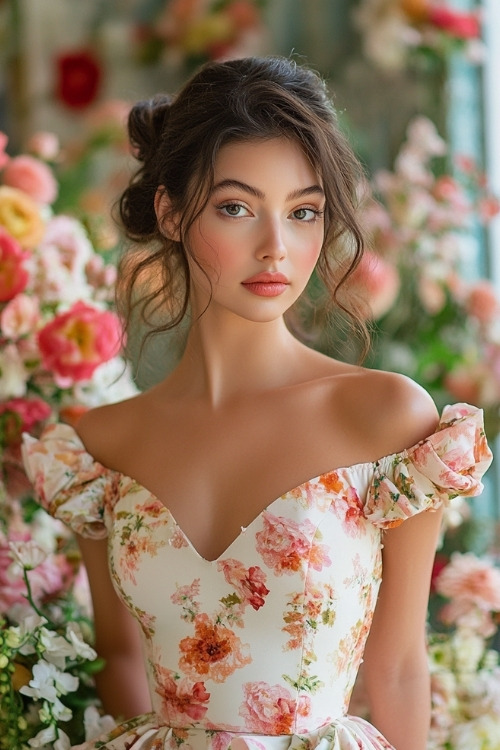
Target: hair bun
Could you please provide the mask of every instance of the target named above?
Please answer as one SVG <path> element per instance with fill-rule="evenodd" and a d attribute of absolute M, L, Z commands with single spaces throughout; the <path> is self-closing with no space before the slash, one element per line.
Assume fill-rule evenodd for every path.
<path fill-rule="evenodd" d="M 172 101 L 172 96 L 160 94 L 150 99 L 136 103 L 132 108 L 129 115 L 128 124 L 129 138 L 136 158 L 145 164 L 157 151 L 158 145 L 165 131 L 169 117 Z"/>

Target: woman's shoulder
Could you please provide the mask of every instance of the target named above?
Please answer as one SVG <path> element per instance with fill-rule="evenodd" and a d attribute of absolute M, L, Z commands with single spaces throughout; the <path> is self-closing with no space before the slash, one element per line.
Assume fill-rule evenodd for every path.
<path fill-rule="evenodd" d="M 348 366 L 342 370 L 336 386 L 332 391 L 336 414 L 340 408 L 345 422 L 352 426 L 352 432 L 360 435 L 370 454 L 377 456 L 391 455 L 414 445 L 434 432 L 439 422 L 438 412 L 431 396 L 418 384 L 406 376 L 396 373 L 354 366 Z"/>
<path fill-rule="evenodd" d="M 106 466 L 113 466 L 113 453 L 119 454 L 124 447 L 124 443 L 137 427 L 143 405 L 144 395 L 140 394 L 122 401 L 104 405 L 91 409 L 82 415 L 75 426 L 75 430 L 86 450 L 93 458 Z"/>

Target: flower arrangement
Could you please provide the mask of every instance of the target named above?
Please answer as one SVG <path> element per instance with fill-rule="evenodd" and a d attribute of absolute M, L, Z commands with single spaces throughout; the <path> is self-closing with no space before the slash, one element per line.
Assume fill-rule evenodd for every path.
<path fill-rule="evenodd" d="M 452 52 L 459 50 L 473 63 L 481 62 L 484 56 L 484 49 L 481 40 L 481 20 L 478 11 L 467 12 L 453 8 L 452 4 L 439 0 L 362 0 L 355 12 L 355 23 L 362 35 L 363 49 L 367 58 L 385 70 L 401 70 L 417 57 L 432 62 L 445 60 Z"/>
<path fill-rule="evenodd" d="M 453 175 L 438 169 L 447 153 L 446 145 L 429 119 L 418 117 L 410 123 L 406 140 L 396 159 L 394 171 L 379 171 L 374 178 L 374 190 L 378 199 L 367 202 L 362 218 L 371 240 L 371 247 L 354 274 L 353 285 L 368 303 L 369 314 L 375 322 L 375 337 L 371 365 L 379 368 L 398 371 L 410 376 L 429 390 L 440 408 L 451 401 L 467 401 L 485 409 L 487 435 L 492 438 L 500 428 L 500 301 L 491 283 L 484 279 L 466 279 L 464 270 L 477 252 L 477 234 L 488 221 L 500 211 L 500 202 L 489 191 L 485 177 L 470 158 L 455 158 Z"/>
<path fill-rule="evenodd" d="M 63 750 L 98 731 L 102 723 L 91 675 L 101 667 L 92 646 L 92 623 L 88 592 L 75 541 L 60 523 L 53 520 L 31 500 L 29 485 L 22 469 L 20 454 L 22 432 L 37 433 L 49 419 L 73 423 L 86 408 L 132 395 L 136 389 L 120 352 L 122 335 L 119 320 L 111 308 L 116 270 L 106 255 L 93 246 L 83 224 L 74 216 L 54 212 L 59 186 L 50 163 L 59 157 L 58 141 L 50 134 L 39 134 L 31 139 L 27 154 L 11 157 L 6 153 L 7 137 L 0 133 L 0 603 L 0 748 L 52 747 Z"/>
<path fill-rule="evenodd" d="M 259 40 L 263 33 L 262 12 L 266 4 L 266 0 L 167 0 L 152 17 L 142 21 L 137 28 L 138 57 L 144 63 L 154 63 L 161 59 L 167 60 L 171 64 L 185 65 L 189 68 L 210 60 L 253 53 L 259 45 Z"/>
<path fill-rule="evenodd" d="M 498 651 L 490 647 L 490 639 L 496 634 L 500 620 L 500 571 L 489 562 L 470 553 L 453 553 L 449 562 L 434 579 L 434 596 L 439 598 L 442 604 L 439 614 L 440 619 L 448 628 L 448 632 L 431 632 L 429 639 L 429 660 L 431 672 L 432 710 L 431 729 L 428 746 L 429 750 L 491 750 L 500 746 L 500 668 Z"/>

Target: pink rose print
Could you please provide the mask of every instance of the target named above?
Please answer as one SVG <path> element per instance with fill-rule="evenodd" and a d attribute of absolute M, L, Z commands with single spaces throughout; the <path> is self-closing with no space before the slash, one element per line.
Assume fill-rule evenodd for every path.
<path fill-rule="evenodd" d="M 194 618 L 195 636 L 185 638 L 179 643 L 179 648 L 182 655 L 179 661 L 179 668 L 192 677 L 203 676 L 216 682 L 222 682 L 237 669 L 249 664 L 252 660 L 248 652 L 248 645 L 243 644 L 233 631 L 221 624 L 214 623 L 206 613 L 200 613 Z"/>
<path fill-rule="evenodd" d="M 274 570 L 277 575 L 286 574 L 290 575 L 300 570 L 307 561 L 316 570 L 321 570 L 323 566 L 328 566 L 332 563 L 326 552 L 326 545 L 321 545 L 316 542 L 314 536 L 315 528 L 311 522 L 307 520 L 303 521 L 300 525 L 290 519 L 275 516 L 265 511 L 262 515 L 264 529 L 256 534 L 257 550 L 267 565 Z"/>
<path fill-rule="evenodd" d="M 300 695 L 297 700 L 286 687 L 279 685 L 270 685 L 262 681 L 244 684 L 245 699 L 239 711 L 239 715 L 245 720 L 248 731 L 272 735 L 289 734 L 293 731 L 296 717 L 306 717 L 310 714 L 311 706 L 310 698 L 305 695 Z"/>
<path fill-rule="evenodd" d="M 252 566 L 247 569 L 237 560 L 231 558 L 218 562 L 218 569 L 224 573 L 226 581 L 235 587 L 243 601 L 249 603 L 256 611 L 264 605 L 266 597 L 270 590 L 265 586 L 266 578 L 265 573 L 257 566 Z"/>
<path fill-rule="evenodd" d="M 169 721 L 181 722 L 186 721 L 186 717 L 195 721 L 201 720 L 207 712 L 210 695 L 206 690 L 204 683 L 200 681 L 193 683 L 184 678 L 180 679 L 176 673 L 159 665 L 154 665 L 154 672 L 156 683 L 155 692 L 162 698 L 162 707 Z"/>

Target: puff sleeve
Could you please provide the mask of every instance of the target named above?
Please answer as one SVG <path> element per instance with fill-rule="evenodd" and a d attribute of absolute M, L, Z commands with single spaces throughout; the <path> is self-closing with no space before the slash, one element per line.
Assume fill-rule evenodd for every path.
<path fill-rule="evenodd" d="M 373 476 L 364 510 L 365 517 L 380 528 L 390 528 L 423 511 L 435 509 L 459 495 L 467 497 L 479 495 L 483 491 L 482 477 L 492 461 L 492 454 L 488 446 L 484 431 L 482 410 L 466 404 L 456 404 L 445 408 L 435 433 L 407 450 L 387 457 L 375 463 Z"/>
<path fill-rule="evenodd" d="M 52 424 L 47 427 L 39 440 L 27 434 L 23 434 L 22 456 L 27 475 L 33 486 L 37 498 L 42 507 L 55 517 L 68 525 L 77 533 L 89 538 L 100 539 L 107 536 L 110 513 L 118 496 L 118 485 L 120 475 L 104 467 L 93 459 L 86 451 L 79 437 L 72 427 L 62 424 Z"/>

